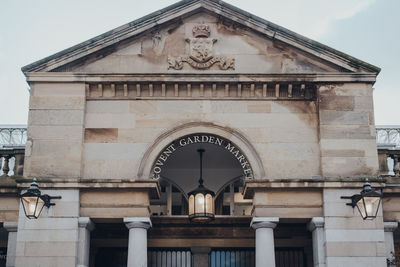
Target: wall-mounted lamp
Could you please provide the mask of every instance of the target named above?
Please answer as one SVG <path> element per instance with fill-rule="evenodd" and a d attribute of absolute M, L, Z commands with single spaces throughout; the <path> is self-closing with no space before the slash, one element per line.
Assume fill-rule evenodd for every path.
<path fill-rule="evenodd" d="M 20 195 L 22 204 L 26 217 L 30 219 L 36 219 L 39 217 L 42 210 L 45 205 L 48 208 L 55 205 L 55 203 L 51 203 L 51 199 L 61 199 L 61 196 L 50 196 L 46 194 L 42 195 L 37 183 L 36 178 L 34 178 L 32 183 L 26 192 Z"/>
<path fill-rule="evenodd" d="M 379 208 L 382 197 L 382 193 L 379 191 L 372 188 L 370 184 L 367 180 L 363 187 L 362 191 L 358 194 L 351 196 L 342 196 L 341 199 L 351 199 L 351 203 L 346 204 L 354 208 L 356 205 L 361 215 L 364 220 L 371 220 L 376 218 Z"/>

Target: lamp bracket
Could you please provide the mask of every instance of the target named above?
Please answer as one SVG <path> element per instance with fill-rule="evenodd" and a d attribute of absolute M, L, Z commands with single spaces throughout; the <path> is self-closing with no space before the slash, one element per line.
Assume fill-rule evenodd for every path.
<path fill-rule="evenodd" d="M 60 199 L 63 197 L 59 196 L 50 196 L 46 194 L 42 195 L 41 197 L 45 203 L 44 206 L 46 206 L 48 208 L 51 206 L 55 206 L 55 203 L 51 203 L 51 200 L 54 199 Z"/>
<path fill-rule="evenodd" d="M 360 196 L 359 194 L 355 194 L 357 195 L 349 196 L 341 196 L 341 199 L 351 199 L 351 202 L 349 203 L 347 203 L 345 204 L 354 208 L 356 206 L 357 200 Z"/>

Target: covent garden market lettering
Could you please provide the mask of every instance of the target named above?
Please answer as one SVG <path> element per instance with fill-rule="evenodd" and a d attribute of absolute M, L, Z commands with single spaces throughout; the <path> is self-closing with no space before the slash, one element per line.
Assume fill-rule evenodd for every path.
<path fill-rule="evenodd" d="M 228 140 L 218 136 L 212 135 L 199 134 L 197 135 L 189 135 L 176 140 L 170 144 L 161 152 L 156 161 L 153 168 L 153 176 L 157 179 L 161 177 L 162 169 L 168 159 L 173 153 L 186 146 L 198 143 L 206 143 L 218 146 L 225 149 L 231 153 L 237 159 L 241 166 L 243 170 L 244 178 L 249 179 L 253 178 L 253 173 L 250 165 L 244 154 L 235 146 Z"/>

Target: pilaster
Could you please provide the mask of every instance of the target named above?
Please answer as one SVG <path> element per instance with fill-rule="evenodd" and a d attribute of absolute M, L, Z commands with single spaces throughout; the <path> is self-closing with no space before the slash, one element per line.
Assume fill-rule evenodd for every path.
<path fill-rule="evenodd" d="M 7 252 L 6 267 L 13 267 L 15 266 L 16 248 L 17 242 L 17 238 L 18 222 L 4 222 L 3 226 L 8 232 L 8 237 Z"/>

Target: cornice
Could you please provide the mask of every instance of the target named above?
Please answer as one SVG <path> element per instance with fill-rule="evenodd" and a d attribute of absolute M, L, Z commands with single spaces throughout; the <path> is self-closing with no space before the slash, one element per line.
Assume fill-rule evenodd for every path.
<path fill-rule="evenodd" d="M 316 73 L 290 73 L 250 74 L 246 73 L 240 74 L 203 73 L 169 74 L 162 73 L 146 74 L 111 74 L 93 73 L 51 72 L 31 72 L 26 74 L 28 83 L 35 82 L 53 82 L 57 83 L 72 82 L 83 82 L 87 83 L 94 82 L 146 82 L 230 82 L 291 82 L 317 82 L 322 83 L 333 82 L 331 83 L 355 82 L 374 83 L 376 80 L 376 75 L 372 73 L 359 72 L 357 73 L 340 73 L 336 72 Z"/>

